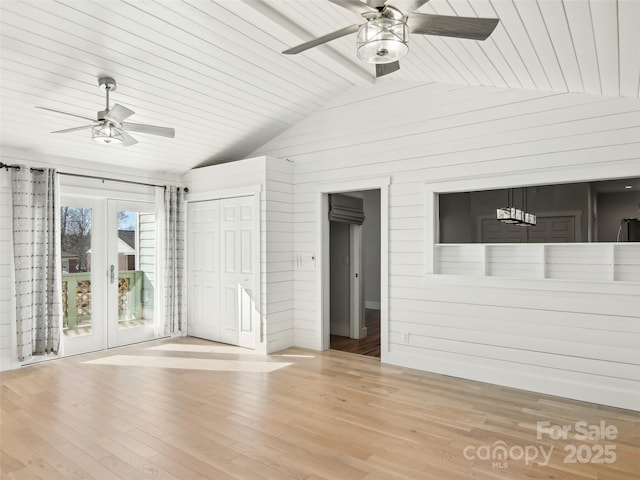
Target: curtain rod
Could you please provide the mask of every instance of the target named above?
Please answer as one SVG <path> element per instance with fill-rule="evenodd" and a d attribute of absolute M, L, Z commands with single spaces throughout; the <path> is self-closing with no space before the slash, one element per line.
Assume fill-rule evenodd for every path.
<path fill-rule="evenodd" d="M 109 181 L 139 185 L 155 187 L 161 187 L 166 189 L 166 185 L 160 185 L 148 183 L 134 181 L 128 180 L 124 180 L 111 178 L 96 176 L 81 174 L 62 172 L 58 172 L 58 174 L 63 175 L 75 177 L 96 179 L 104 181 Z"/>
<path fill-rule="evenodd" d="M 105 177 L 65 172 L 56 172 L 60 175 L 63 175 L 75 177 L 95 179 L 105 181 L 109 181 L 147 186 L 154 187 L 161 187 L 166 189 L 167 185 L 162 185 L 140 182 L 128 180 L 117 179 Z M 18 165 L 11 165 L 0 162 L 0 169 L 4 168 L 6 170 L 11 169 L 15 169 L 19 171 L 21 167 Z M 42 173 L 44 172 L 44 169 L 35 168 L 31 168 L 31 171 L 36 171 Z M 188 192 L 188 187 L 183 187 L 184 194 Z"/>
<path fill-rule="evenodd" d="M 22 168 L 18 165 L 11 165 L 0 162 L 0 169 L 4 168 L 7 172 L 10 169 L 14 169 L 18 171 Z M 36 171 L 42 173 L 44 173 L 44 169 L 34 168 L 29 168 L 32 172 Z"/>

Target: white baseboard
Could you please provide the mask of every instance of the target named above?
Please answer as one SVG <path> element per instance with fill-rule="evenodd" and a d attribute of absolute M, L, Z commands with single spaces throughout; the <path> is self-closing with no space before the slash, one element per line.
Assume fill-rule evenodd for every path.
<path fill-rule="evenodd" d="M 381 308 L 381 303 L 378 301 L 368 301 L 366 299 L 364 303 L 365 309 L 378 310 L 382 309 Z"/>
<path fill-rule="evenodd" d="M 405 353 L 395 352 L 388 352 L 387 363 L 434 373 L 503 386 L 539 393 L 638 411 L 640 411 L 640 392 L 636 390 L 620 389 L 603 386 L 588 381 L 582 382 L 571 381 L 542 374 L 535 374 L 519 372 L 507 366 L 499 368 L 481 364 L 438 359 L 434 357 L 425 359 Z"/>

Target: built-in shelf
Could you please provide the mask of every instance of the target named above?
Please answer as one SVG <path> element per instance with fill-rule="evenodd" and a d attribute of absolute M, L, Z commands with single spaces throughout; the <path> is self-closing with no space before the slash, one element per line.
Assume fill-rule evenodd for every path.
<path fill-rule="evenodd" d="M 446 274 L 499 277 L 602 281 L 640 282 L 640 243 L 601 243 L 515 244 L 436 244 L 435 264 L 437 273 Z"/>

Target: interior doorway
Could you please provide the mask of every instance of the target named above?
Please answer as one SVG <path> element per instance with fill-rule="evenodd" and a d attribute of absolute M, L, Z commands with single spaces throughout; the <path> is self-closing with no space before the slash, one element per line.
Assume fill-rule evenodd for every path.
<path fill-rule="evenodd" d="M 379 358 L 381 354 L 380 302 L 381 282 L 381 246 L 380 189 L 349 192 L 341 192 L 337 202 L 338 208 L 346 208 L 346 214 L 332 214 L 332 200 L 337 198 L 330 194 L 329 199 L 329 288 L 329 303 L 330 331 L 329 348 Z"/>

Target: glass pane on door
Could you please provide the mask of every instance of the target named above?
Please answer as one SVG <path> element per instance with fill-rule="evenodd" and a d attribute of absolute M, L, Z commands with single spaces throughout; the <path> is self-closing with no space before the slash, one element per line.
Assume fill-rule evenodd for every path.
<path fill-rule="evenodd" d="M 141 208 L 117 208 L 117 237 L 116 241 L 117 253 L 116 265 L 117 277 L 117 292 L 115 292 L 117 308 L 117 333 L 113 339 L 114 346 L 153 338 L 153 334 L 156 288 L 156 216 L 152 205 L 140 205 Z"/>
<path fill-rule="evenodd" d="M 93 306 L 92 297 L 94 293 L 92 283 L 92 235 L 93 213 L 92 208 L 88 208 L 69 206 L 62 206 L 61 213 L 62 303 L 63 307 L 63 332 L 65 337 L 73 337 L 93 334 Z"/>

